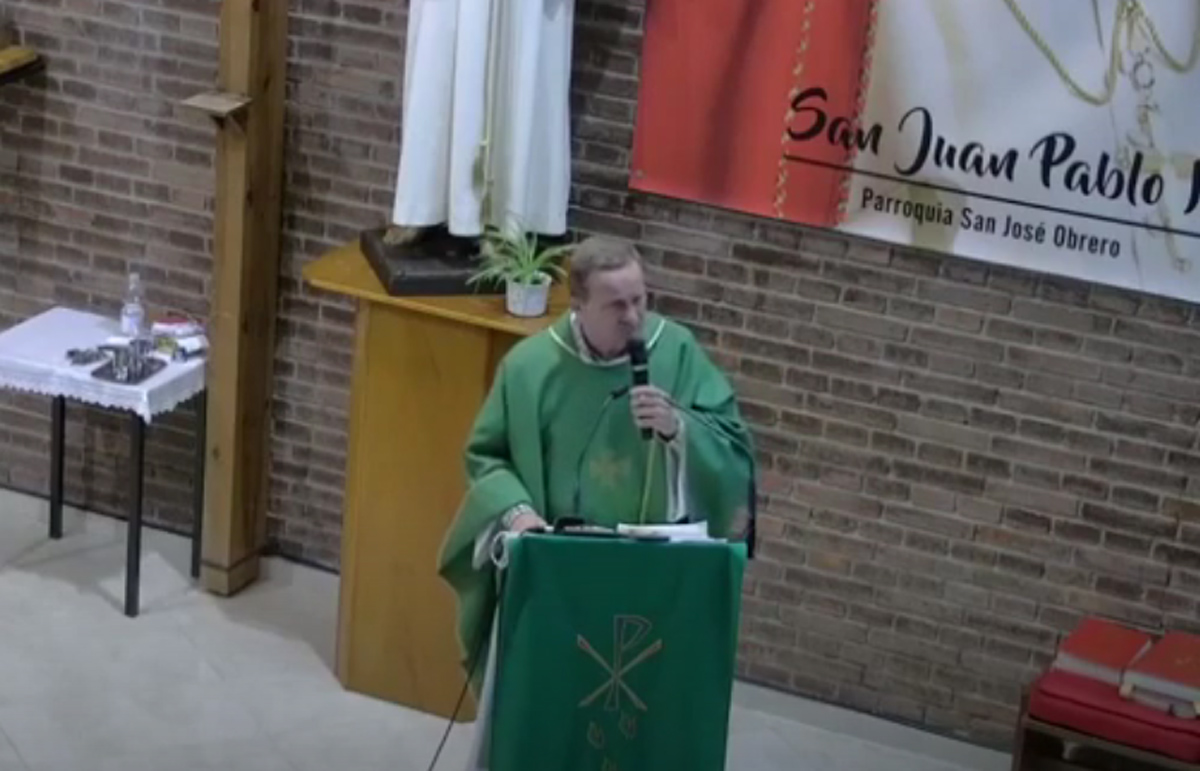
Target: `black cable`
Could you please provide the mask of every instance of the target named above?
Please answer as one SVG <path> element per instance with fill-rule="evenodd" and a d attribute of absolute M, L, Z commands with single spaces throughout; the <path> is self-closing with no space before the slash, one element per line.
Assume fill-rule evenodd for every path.
<path fill-rule="evenodd" d="M 575 487 L 573 498 L 574 511 L 570 513 L 574 519 L 581 516 L 579 511 L 582 485 L 582 471 L 590 446 L 593 442 L 607 410 L 617 399 L 629 392 L 630 387 L 622 387 L 610 393 L 600 407 L 583 448 L 577 465 Z M 429 767 L 429 771 L 434 770 L 460 712 L 481 657 L 484 644 L 489 637 L 489 633 L 483 633 L 470 660 L 468 675 L 438 747 Z M 579 524 L 587 524 L 579 518 Z"/>
<path fill-rule="evenodd" d="M 433 771 L 444 749 L 449 736 L 457 720 L 479 663 L 485 642 L 489 639 L 491 632 L 490 628 L 481 634 L 471 657 L 466 680 L 460 693 L 445 730 L 429 766 L 427 771 Z M 494 617 L 492 623 L 497 623 Z"/>
<path fill-rule="evenodd" d="M 736 449 L 741 451 L 750 468 L 748 483 L 748 519 L 746 537 L 748 559 L 754 559 L 757 536 L 757 481 L 754 474 L 755 460 L 752 448 L 740 437 L 733 434 L 723 426 L 716 422 L 716 416 L 712 413 L 682 405 L 667 395 L 668 404 L 696 419 L 698 423 L 726 440 Z M 614 401 L 630 391 L 631 387 L 627 386 L 618 389 L 609 394 L 599 411 L 583 447 L 577 464 L 575 485 L 572 502 L 574 517 L 581 517 L 581 500 L 583 473 L 583 467 L 605 413 Z"/>
<path fill-rule="evenodd" d="M 672 406 L 696 419 L 698 423 L 728 441 L 734 448 L 739 450 L 748 463 L 750 470 L 748 482 L 748 518 L 746 538 L 748 559 L 753 559 L 756 545 L 757 491 L 757 483 L 754 472 L 755 462 L 753 451 L 746 441 L 730 432 L 727 428 L 716 422 L 716 417 L 713 413 L 685 406 L 668 396 L 668 401 Z"/>
<path fill-rule="evenodd" d="M 608 395 L 598 411 L 594 422 L 590 430 L 587 438 L 580 452 L 575 473 L 575 485 L 572 497 L 572 509 L 570 516 L 581 518 L 581 501 L 583 474 L 583 468 L 591 446 L 594 441 L 599 428 L 608 409 L 616 400 L 629 392 L 630 387 L 622 387 L 612 392 Z"/>

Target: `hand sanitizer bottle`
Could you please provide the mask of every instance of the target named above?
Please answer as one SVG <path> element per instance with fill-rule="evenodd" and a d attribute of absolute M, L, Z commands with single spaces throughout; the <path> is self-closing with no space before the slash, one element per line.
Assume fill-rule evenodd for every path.
<path fill-rule="evenodd" d="M 129 275 L 128 286 L 123 307 L 121 311 L 121 334 L 133 340 L 139 339 L 145 331 L 146 316 L 143 301 L 143 291 L 139 273 L 134 272 Z"/>

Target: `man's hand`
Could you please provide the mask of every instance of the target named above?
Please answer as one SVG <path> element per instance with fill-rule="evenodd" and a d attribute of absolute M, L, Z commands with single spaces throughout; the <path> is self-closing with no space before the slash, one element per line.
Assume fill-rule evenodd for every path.
<path fill-rule="evenodd" d="M 509 532 L 517 535 L 530 530 L 541 529 L 548 529 L 548 525 L 539 515 L 532 513 L 522 513 L 513 519 Z"/>
<path fill-rule="evenodd" d="M 655 386 L 647 385 L 632 388 L 630 392 L 632 414 L 637 428 L 651 428 L 666 440 L 674 439 L 679 429 L 679 417 L 666 394 Z"/>

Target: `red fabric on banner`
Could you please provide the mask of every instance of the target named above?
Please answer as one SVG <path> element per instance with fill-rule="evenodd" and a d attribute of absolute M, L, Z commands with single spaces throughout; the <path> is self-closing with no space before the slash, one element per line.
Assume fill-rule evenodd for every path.
<path fill-rule="evenodd" d="M 785 162 L 787 125 L 793 96 L 816 83 L 830 90 L 824 109 L 832 116 L 856 117 L 865 80 L 876 0 L 649 0 L 647 5 L 631 183 L 633 189 L 755 214 L 824 226 L 836 225 L 847 172 Z M 850 151 L 823 142 L 806 143 L 805 157 L 829 163 L 848 164 Z"/>

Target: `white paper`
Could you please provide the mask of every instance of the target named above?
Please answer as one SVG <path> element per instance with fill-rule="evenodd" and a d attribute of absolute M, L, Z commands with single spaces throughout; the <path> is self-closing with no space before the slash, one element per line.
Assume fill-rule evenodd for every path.
<path fill-rule="evenodd" d="M 707 541 L 715 541 L 708 534 L 708 526 L 706 522 L 699 522 L 695 523 L 648 525 L 629 525 L 621 524 L 617 526 L 617 532 L 622 535 L 630 537 L 639 537 L 666 538 L 672 542 Z"/>

